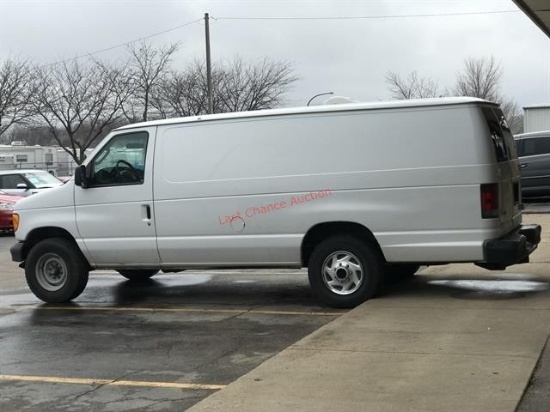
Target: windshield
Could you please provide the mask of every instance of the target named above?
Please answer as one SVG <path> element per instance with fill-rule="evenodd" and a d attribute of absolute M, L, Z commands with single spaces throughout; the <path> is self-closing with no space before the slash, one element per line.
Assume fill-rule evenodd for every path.
<path fill-rule="evenodd" d="M 24 174 L 26 179 L 30 181 L 36 188 L 45 188 L 61 186 L 63 183 L 55 177 L 47 172 L 30 172 Z"/>

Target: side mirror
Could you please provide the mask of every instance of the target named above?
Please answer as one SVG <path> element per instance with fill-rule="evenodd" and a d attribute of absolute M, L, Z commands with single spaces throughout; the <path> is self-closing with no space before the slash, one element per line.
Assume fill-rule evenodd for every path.
<path fill-rule="evenodd" d="M 75 185 L 78 186 L 82 187 L 84 189 L 88 188 L 88 182 L 85 165 L 80 165 L 75 171 Z"/>
<path fill-rule="evenodd" d="M 27 184 L 25 183 L 18 183 L 16 187 L 18 189 L 28 190 L 29 188 Z"/>

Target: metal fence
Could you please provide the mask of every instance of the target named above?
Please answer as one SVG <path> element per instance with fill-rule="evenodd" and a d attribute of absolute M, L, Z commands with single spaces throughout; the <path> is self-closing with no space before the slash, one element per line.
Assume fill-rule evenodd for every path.
<path fill-rule="evenodd" d="M 45 162 L 21 162 L 5 164 L 0 163 L 0 170 L 15 170 L 28 169 L 45 170 L 56 176 L 71 176 L 74 174 L 74 170 L 77 168 L 77 164 L 71 160 L 66 162 L 57 162 L 53 163 Z"/>

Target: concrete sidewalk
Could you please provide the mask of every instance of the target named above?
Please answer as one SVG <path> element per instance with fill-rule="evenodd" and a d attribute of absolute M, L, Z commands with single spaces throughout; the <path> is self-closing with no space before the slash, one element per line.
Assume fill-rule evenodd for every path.
<path fill-rule="evenodd" d="M 544 241 L 532 257 L 533 263 L 511 267 L 506 272 L 489 272 L 471 265 L 452 265 L 424 269 L 414 280 L 392 287 L 385 296 L 365 303 L 281 352 L 251 372 L 194 406 L 189 411 L 316 411 L 438 411 L 485 411 L 514 411 L 524 392 L 550 332 L 550 215 L 528 215 L 523 221 L 543 224 Z"/>

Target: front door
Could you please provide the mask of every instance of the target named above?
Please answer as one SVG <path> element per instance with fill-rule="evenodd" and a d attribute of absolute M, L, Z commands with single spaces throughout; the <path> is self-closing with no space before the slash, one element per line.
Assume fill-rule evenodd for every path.
<path fill-rule="evenodd" d="M 157 267 L 160 261 L 157 249 L 152 195 L 153 155 L 156 128 L 152 127 L 133 131 L 119 133 L 111 137 L 87 164 L 87 188 L 75 186 L 75 203 L 77 227 L 91 258 L 97 267 L 125 267 L 130 268 Z"/>

